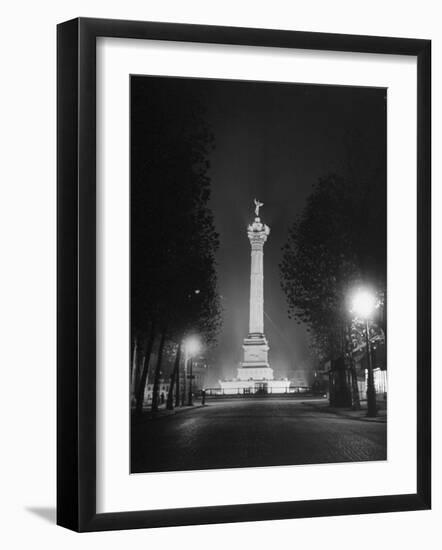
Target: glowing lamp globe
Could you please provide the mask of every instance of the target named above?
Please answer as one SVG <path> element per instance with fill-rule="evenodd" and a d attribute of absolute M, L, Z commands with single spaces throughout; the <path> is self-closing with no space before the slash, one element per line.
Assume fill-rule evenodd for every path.
<path fill-rule="evenodd" d="M 189 356 L 194 356 L 199 353 L 201 347 L 200 344 L 199 340 L 195 337 L 189 337 L 185 342 L 185 347 L 186 351 Z"/>
<path fill-rule="evenodd" d="M 376 307 L 376 299 L 374 295 L 370 292 L 366 290 L 361 290 L 356 292 L 353 298 L 352 307 L 352 311 L 358 316 L 362 318 L 369 318 L 372 314 Z"/>

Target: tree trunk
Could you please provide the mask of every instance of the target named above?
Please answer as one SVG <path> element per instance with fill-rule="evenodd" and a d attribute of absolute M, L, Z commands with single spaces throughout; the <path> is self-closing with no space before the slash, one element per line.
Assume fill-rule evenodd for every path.
<path fill-rule="evenodd" d="M 359 391 L 358 386 L 357 376 L 354 359 L 350 357 L 350 371 L 351 375 L 352 397 L 352 405 L 354 410 L 361 410 Z"/>
<path fill-rule="evenodd" d="M 170 385 L 167 400 L 167 409 L 172 410 L 174 407 L 173 400 L 174 402 L 174 388 L 175 382 L 179 377 L 179 368 L 181 356 L 181 339 L 178 345 L 173 369 L 170 381 Z M 179 385 L 179 381 L 177 384 Z"/>
<path fill-rule="evenodd" d="M 154 375 L 154 380 L 152 400 L 152 406 L 151 408 L 152 412 L 156 412 L 158 409 L 158 392 L 160 376 L 161 369 L 164 349 L 166 338 L 166 329 L 163 329 L 161 336 L 158 353 L 157 362 Z"/>
<path fill-rule="evenodd" d="M 355 363 L 352 353 L 351 336 L 351 325 L 347 324 L 346 329 L 346 354 L 348 358 L 349 367 L 351 379 L 351 392 L 352 408 L 355 410 L 361 410 L 360 400 Z"/>
<path fill-rule="evenodd" d="M 137 400 L 137 393 L 140 387 L 141 382 L 142 374 L 144 370 L 146 355 L 146 342 L 142 342 L 144 343 L 140 343 L 140 349 L 139 358 L 137 362 L 135 375 L 134 382 L 134 395 Z"/>
<path fill-rule="evenodd" d="M 132 394 L 134 394 L 135 393 L 136 383 L 137 367 L 138 357 L 138 339 L 139 338 L 135 337 L 133 345 L 132 357 L 130 373 L 130 385 Z"/>
<path fill-rule="evenodd" d="M 144 399 L 145 388 L 148 377 L 150 359 L 155 339 L 156 333 L 156 328 L 155 323 L 156 322 L 152 321 L 149 339 L 147 346 L 146 351 L 143 358 L 142 371 L 140 381 L 136 390 L 136 413 L 138 414 L 142 412 Z"/>

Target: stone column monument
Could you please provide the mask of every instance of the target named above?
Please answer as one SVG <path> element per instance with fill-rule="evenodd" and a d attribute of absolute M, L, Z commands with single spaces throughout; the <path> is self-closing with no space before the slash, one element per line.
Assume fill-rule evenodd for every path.
<path fill-rule="evenodd" d="M 221 394 L 238 394 L 239 395 L 271 393 L 289 393 L 290 381 L 286 378 L 274 379 L 273 370 L 270 366 L 268 358 L 269 346 L 264 332 L 264 246 L 270 233 L 270 228 L 260 221 L 259 209 L 264 205 L 255 199 L 255 217 L 253 223 L 248 226 L 247 233 L 251 248 L 250 296 L 249 303 L 249 331 L 247 337 L 243 341 L 243 360 L 237 369 L 237 378 L 219 381 Z"/>
<path fill-rule="evenodd" d="M 250 301 L 249 308 L 249 332 L 248 337 L 244 339 L 243 346 L 244 358 L 238 370 L 238 378 L 243 380 L 247 379 L 273 379 L 273 370 L 269 367 L 268 356 L 269 347 L 264 332 L 264 270 L 263 266 L 264 246 L 270 233 L 270 228 L 261 222 L 258 210 L 264 205 L 255 199 L 255 221 L 248 226 L 247 233 L 251 247 Z"/>
<path fill-rule="evenodd" d="M 270 232 L 270 227 L 261 223 L 259 216 L 257 216 L 253 224 L 248 226 L 248 236 L 251 247 L 251 266 L 250 289 L 250 305 L 249 328 L 249 334 L 263 336 L 264 332 L 264 312 L 263 308 L 264 302 L 263 284 L 264 282 L 263 263 L 264 245 Z M 255 212 L 259 212 L 259 207 L 264 204 L 257 202 Z"/>

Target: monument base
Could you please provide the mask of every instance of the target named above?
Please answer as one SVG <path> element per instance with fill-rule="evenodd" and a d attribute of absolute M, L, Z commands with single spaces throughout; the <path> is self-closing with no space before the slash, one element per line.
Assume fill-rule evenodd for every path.
<path fill-rule="evenodd" d="M 244 339 L 243 344 L 244 360 L 240 364 L 237 370 L 237 377 L 233 379 L 220 381 L 219 382 L 221 388 L 222 394 L 228 395 L 239 394 L 274 394 L 289 393 L 290 381 L 286 378 L 274 380 L 273 369 L 269 366 L 268 356 L 269 346 L 266 338 L 263 333 L 249 333 L 248 337 Z"/>
<path fill-rule="evenodd" d="M 255 366 L 248 364 L 245 366 L 240 366 L 237 370 L 237 380 L 273 380 L 273 369 L 268 366 L 262 365 L 257 365 Z"/>
<path fill-rule="evenodd" d="M 290 382 L 287 378 L 279 380 L 271 379 L 252 379 L 246 380 L 237 378 L 237 379 L 219 381 L 222 395 L 245 395 L 256 394 L 260 395 L 273 394 L 284 394 L 289 393 Z"/>

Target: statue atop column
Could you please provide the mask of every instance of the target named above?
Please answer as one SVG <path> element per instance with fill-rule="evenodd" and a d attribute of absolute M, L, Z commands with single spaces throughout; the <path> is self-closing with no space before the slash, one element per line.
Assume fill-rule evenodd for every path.
<path fill-rule="evenodd" d="M 260 221 L 259 213 L 260 209 L 264 204 L 255 198 L 254 201 L 255 208 L 254 211 L 256 216 L 252 224 L 248 225 L 248 235 L 250 242 L 252 246 L 252 250 L 256 249 L 256 245 L 261 246 L 261 252 L 262 250 L 262 245 L 265 243 L 270 232 L 270 228 Z"/>
<path fill-rule="evenodd" d="M 255 207 L 255 213 L 256 217 L 259 217 L 259 209 L 265 204 L 263 203 L 262 203 L 258 200 L 255 197 L 254 201 Z"/>

